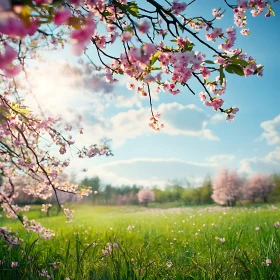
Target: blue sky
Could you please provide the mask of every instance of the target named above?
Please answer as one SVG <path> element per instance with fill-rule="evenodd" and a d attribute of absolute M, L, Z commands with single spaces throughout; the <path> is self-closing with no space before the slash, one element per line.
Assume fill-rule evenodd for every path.
<path fill-rule="evenodd" d="M 224 97 L 226 108 L 235 105 L 240 108 L 235 121 L 231 123 L 226 122 L 224 116 L 203 105 L 200 100 L 185 89 L 175 97 L 165 92 L 155 96 L 153 102 L 155 110 L 160 112 L 166 127 L 161 132 L 154 132 L 148 126 L 149 114 L 148 99 L 138 96 L 132 91 L 128 91 L 125 85 L 126 81 L 123 77 L 117 85 L 111 86 L 85 73 L 85 65 L 76 63 L 74 58 L 69 58 L 69 48 L 52 56 L 51 60 L 57 60 L 54 71 L 44 78 L 44 71 L 48 71 L 50 66 L 39 66 L 37 74 L 42 78 L 36 83 L 38 97 L 45 110 L 54 115 L 61 115 L 70 122 L 74 122 L 78 112 L 84 119 L 85 134 L 77 137 L 77 144 L 85 144 L 98 143 L 103 137 L 112 139 L 111 144 L 115 157 L 101 158 L 81 161 L 73 158 L 69 170 L 77 173 L 78 177 L 98 175 L 104 183 L 111 183 L 115 185 L 128 184 L 140 184 L 146 186 L 158 185 L 163 186 L 169 180 L 177 179 L 183 182 L 187 179 L 194 185 L 198 185 L 208 175 L 214 176 L 220 168 L 227 167 L 248 175 L 257 172 L 280 172 L 280 102 L 279 87 L 280 73 L 279 69 L 280 59 L 278 48 L 280 41 L 280 10 L 279 5 L 275 5 L 276 17 L 265 18 L 264 14 L 254 19 L 248 12 L 248 26 L 251 31 L 251 36 L 241 36 L 237 27 L 238 38 L 235 46 L 240 47 L 255 58 L 258 63 L 265 65 L 264 76 L 260 78 L 251 76 L 247 78 L 228 75 L 227 91 Z M 212 8 L 220 8 L 221 1 L 200 1 L 187 10 L 192 13 L 211 16 Z M 216 24 L 225 27 L 233 25 L 233 12 L 227 9 L 224 18 Z M 65 62 L 74 64 L 67 73 L 63 77 Z M 203 90 L 192 80 L 191 86 L 198 93 Z M 87 168 L 88 172 L 81 172 L 82 168 Z M 75 67 L 83 70 L 76 72 Z M 93 59 L 97 59 L 93 53 Z"/>

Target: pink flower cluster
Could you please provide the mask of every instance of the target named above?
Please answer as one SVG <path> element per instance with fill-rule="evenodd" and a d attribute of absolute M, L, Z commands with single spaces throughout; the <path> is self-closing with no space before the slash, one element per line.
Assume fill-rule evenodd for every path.
<path fill-rule="evenodd" d="M 26 230 L 28 231 L 32 231 L 36 233 L 40 236 L 41 239 L 49 239 L 55 236 L 55 235 L 52 230 L 45 228 L 39 223 L 34 220 L 30 220 L 30 222 L 26 216 L 24 216 L 23 219 L 23 224 Z"/>
<path fill-rule="evenodd" d="M 173 72 L 171 77 L 172 81 L 182 83 L 187 83 L 188 81 L 192 76 L 192 72 L 193 72 L 200 69 L 203 70 L 202 62 L 204 61 L 205 55 L 199 52 L 187 51 L 183 52 L 162 52 L 159 56 L 159 60 L 163 70 L 169 66 L 170 65 L 174 66 L 173 67 Z"/>
<path fill-rule="evenodd" d="M 140 76 L 144 79 L 144 76 L 143 69 L 145 69 L 150 62 L 150 57 L 155 53 L 156 49 L 155 45 L 153 44 L 145 43 L 139 48 L 132 48 L 128 51 L 125 53 L 121 54 L 120 59 L 120 61 L 114 60 L 110 65 L 111 68 L 114 69 L 120 73 L 124 73 L 128 75 L 133 78 L 136 78 Z M 110 77 L 109 81 L 111 81 L 112 77 Z M 110 76 L 113 73 L 109 72 Z"/>
<path fill-rule="evenodd" d="M 1 12 L 0 25 L 0 33 L 2 33 L 12 37 L 18 37 L 23 38 L 27 36 L 27 35 L 32 36 L 37 30 L 39 25 L 38 24 L 36 20 L 31 18 L 29 23 L 27 24 L 21 19 L 18 16 L 11 12 Z"/>
<path fill-rule="evenodd" d="M 52 207 L 52 204 L 42 204 L 41 211 L 47 213 L 50 207 Z"/>
<path fill-rule="evenodd" d="M 140 21 L 138 25 L 138 29 L 140 33 L 145 34 L 149 32 L 150 25 L 149 21 L 145 20 L 144 21 Z"/>
<path fill-rule="evenodd" d="M 29 185 L 29 184 L 23 188 L 23 192 L 34 197 L 39 198 L 45 200 L 50 197 L 52 196 L 52 189 L 51 185 L 47 182 L 42 182 L 38 184 L 33 184 Z"/>
<path fill-rule="evenodd" d="M 208 33 L 205 35 L 207 40 L 210 41 L 215 42 L 216 40 L 216 38 L 221 37 L 223 33 L 222 28 L 213 28 L 212 32 L 210 33 Z"/>
<path fill-rule="evenodd" d="M 220 96 L 217 96 L 215 97 L 210 100 L 204 102 L 205 105 L 207 106 L 214 107 L 212 108 L 216 111 L 220 108 L 221 108 L 224 102 L 221 98 L 218 97 Z"/>
<path fill-rule="evenodd" d="M 174 0 L 172 4 L 172 8 L 171 6 L 172 11 L 175 15 L 179 15 L 181 13 L 187 8 L 187 4 L 184 2 L 179 2 L 178 0 Z"/>
<path fill-rule="evenodd" d="M 61 25 L 67 23 L 70 17 L 71 17 L 71 13 L 69 9 L 64 7 L 59 8 L 55 13 L 54 16 L 54 23 L 57 25 Z"/>
<path fill-rule="evenodd" d="M 71 37 L 73 41 L 72 51 L 74 55 L 80 55 L 84 52 L 86 47 L 89 43 L 95 31 L 96 27 L 96 23 L 93 18 L 91 14 L 89 14 L 86 20 L 84 25 L 80 28 L 72 32 Z"/>
<path fill-rule="evenodd" d="M 236 31 L 234 27 L 230 27 L 226 29 L 227 38 L 225 43 L 223 44 L 221 44 L 217 47 L 222 50 L 227 50 L 231 49 L 234 45 L 236 38 Z"/>
<path fill-rule="evenodd" d="M 71 209 L 65 208 L 63 206 L 63 211 L 65 215 L 67 220 L 66 223 L 71 223 L 72 221 L 74 210 L 69 210 Z"/>
<path fill-rule="evenodd" d="M 40 274 L 41 277 L 45 277 L 46 279 L 50 279 L 51 277 L 48 273 L 48 271 L 44 269 L 42 269 L 42 272 Z"/>
<path fill-rule="evenodd" d="M 159 119 L 161 116 L 158 112 L 153 116 L 151 116 L 149 125 L 152 129 L 156 130 L 160 130 L 160 129 L 164 128 L 164 124 L 163 123 L 159 123 Z"/>
<path fill-rule="evenodd" d="M 5 227 L 0 227 L 0 237 L 7 243 L 11 246 L 15 246 L 23 242 L 23 240 L 16 236 L 17 235 L 10 230 L 9 230 Z"/>
<path fill-rule="evenodd" d="M 252 9 L 251 10 L 251 15 L 255 17 L 263 13 L 265 7 L 269 7 L 270 3 L 266 0 L 238 0 L 238 5 L 239 6 L 234 9 L 234 22 L 237 26 L 242 28 L 247 24 L 246 19 L 246 10 Z M 266 14 L 265 16 L 268 17 L 270 16 L 270 9 Z"/>
<path fill-rule="evenodd" d="M 21 70 L 21 66 L 19 65 L 14 65 L 13 62 L 17 56 L 18 54 L 16 50 L 10 46 L 5 44 L 2 55 L 0 52 L 0 68 L 4 73 L 4 75 L 8 78 L 12 78 L 19 74 Z"/>

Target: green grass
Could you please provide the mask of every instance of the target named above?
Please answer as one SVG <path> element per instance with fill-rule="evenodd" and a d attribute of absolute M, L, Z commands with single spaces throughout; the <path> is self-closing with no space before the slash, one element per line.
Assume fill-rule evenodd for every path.
<path fill-rule="evenodd" d="M 175 208 L 165 209 L 130 207 L 95 207 L 80 205 L 75 207 L 74 221 L 70 224 L 65 223 L 65 219 L 62 215 L 47 217 L 34 209 L 28 213 L 29 218 L 35 218 L 46 227 L 55 229 L 56 235 L 52 240 L 37 240 L 36 234 L 27 234 L 22 228 L 18 221 L 1 218 L 0 225 L 16 230 L 27 242 L 18 247 L 9 249 L 2 241 L 0 245 L 0 279 L 47 279 L 41 271 L 46 270 L 51 279 L 97 279 L 243 279 L 280 279 L 280 256 L 279 247 L 280 243 L 279 230 L 274 227 L 274 223 L 280 220 L 278 209 L 270 209 L 265 205 L 260 208 L 237 208 L 233 209 L 216 207 Z M 113 247 L 112 252 L 105 256 L 101 249 L 108 250 L 108 243 L 118 244 L 118 248 Z M 11 268 L 11 262 L 18 262 L 18 268 Z M 267 259 L 273 261 L 268 267 L 265 263 Z M 225 238 L 224 244 L 218 238 Z M 55 270 L 53 262 L 58 266 Z M 255 227 L 261 227 L 258 232 Z M 134 227 L 129 231 L 128 226 Z"/>

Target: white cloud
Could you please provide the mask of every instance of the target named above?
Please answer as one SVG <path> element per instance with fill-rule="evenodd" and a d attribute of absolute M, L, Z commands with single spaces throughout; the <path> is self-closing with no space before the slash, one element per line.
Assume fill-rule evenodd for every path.
<path fill-rule="evenodd" d="M 162 187 L 166 184 L 166 180 L 161 180 L 156 177 L 148 178 L 141 178 L 137 179 L 133 178 L 126 174 L 125 176 L 117 174 L 116 172 L 105 169 L 98 167 L 94 169 L 89 169 L 86 175 L 90 177 L 93 176 L 98 176 L 101 180 L 103 184 L 111 184 L 114 186 L 127 185 L 131 185 L 135 184 L 141 186 L 147 187 L 151 187 L 156 185 Z"/>
<path fill-rule="evenodd" d="M 116 94 L 115 96 L 116 102 L 115 100 L 115 105 L 117 108 L 121 108 L 125 107 L 127 108 L 131 108 L 135 106 L 139 108 L 143 107 L 142 106 L 141 100 L 139 96 L 137 96 L 134 92 L 130 92 L 130 94 L 124 94 L 124 93 L 121 95 Z"/>
<path fill-rule="evenodd" d="M 216 166 L 221 166 L 225 167 L 226 166 L 235 159 L 235 156 L 233 155 L 227 154 L 223 154 L 221 155 L 214 155 L 206 159 L 207 162 L 211 163 Z"/>
<path fill-rule="evenodd" d="M 152 163 L 181 163 L 196 166 L 202 166 L 211 167 L 216 166 L 216 162 L 215 164 L 206 162 L 207 163 L 203 163 L 188 161 L 183 159 L 177 158 L 132 158 L 134 159 L 120 160 L 107 163 L 101 165 L 102 168 L 113 167 L 121 165 L 129 165 L 137 163 L 143 163 L 147 162 Z"/>
<path fill-rule="evenodd" d="M 110 183 L 114 185 L 128 184 L 132 185 L 134 184 L 146 186 L 150 186 L 157 185 L 162 187 L 168 183 L 169 181 L 178 180 L 182 183 L 186 178 L 194 185 L 198 185 L 203 182 L 204 177 L 210 175 L 215 175 L 221 166 L 224 166 L 225 160 L 229 161 L 234 159 L 234 156 L 230 155 L 215 155 L 202 162 L 195 162 L 186 160 L 179 158 L 134 158 L 130 159 L 113 161 L 106 163 L 100 164 L 94 167 L 90 166 L 89 165 L 87 173 L 82 175 L 91 176 L 99 176 L 104 183 Z"/>
<path fill-rule="evenodd" d="M 215 135 L 211 130 L 206 128 L 205 121 L 207 120 L 207 116 L 204 111 L 193 104 L 187 105 L 183 105 L 175 102 L 167 104 L 162 104 L 158 107 L 158 111 L 162 114 L 164 123 L 166 128 L 162 131 L 170 135 L 182 135 L 193 136 L 209 140 L 219 140 L 219 137 Z"/>
<path fill-rule="evenodd" d="M 269 120 L 261 123 L 261 127 L 265 130 L 264 131 L 261 136 L 261 138 L 266 140 L 269 145 L 273 145 L 278 144 L 280 143 L 280 114 L 273 119 L 274 120 Z"/>
<path fill-rule="evenodd" d="M 218 113 L 212 116 L 211 117 L 208 122 L 210 124 L 217 124 L 223 122 L 225 122 L 226 118 L 225 114 L 223 113 Z"/>
<path fill-rule="evenodd" d="M 264 157 L 260 158 L 258 157 L 246 158 L 240 161 L 240 167 L 239 171 L 242 172 L 251 174 L 256 173 L 268 173 L 279 172 L 280 170 L 280 147 L 276 147 L 276 149 L 269 153 Z"/>
<path fill-rule="evenodd" d="M 155 131 L 149 127 L 150 109 L 146 108 L 132 109 L 125 112 L 121 112 L 108 119 L 101 117 L 88 124 L 85 127 L 85 135 L 80 135 L 77 142 L 87 145 L 92 143 L 92 140 L 98 141 L 97 136 L 101 139 L 106 138 L 112 139 L 112 144 L 113 148 L 121 146 L 129 139 L 133 139 L 143 135 L 149 136 L 157 134 L 165 134 L 173 136 L 182 135 L 196 137 L 205 140 L 219 140 L 219 137 L 214 134 L 212 130 L 205 128 L 205 121 L 207 116 L 203 110 L 193 105 L 186 105 L 186 106 L 173 102 L 175 103 L 161 104 L 156 111 L 160 112 L 163 115 L 161 120 L 166 126 L 160 131 Z"/>

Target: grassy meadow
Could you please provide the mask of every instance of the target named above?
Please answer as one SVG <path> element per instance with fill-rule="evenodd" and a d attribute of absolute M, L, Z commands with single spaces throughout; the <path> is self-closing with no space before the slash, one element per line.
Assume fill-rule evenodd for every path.
<path fill-rule="evenodd" d="M 24 238 L 26 242 L 16 248 L 10 248 L 1 241 L 0 250 L 0 279 L 62 279 L 80 280 L 93 279 L 241 279 L 280 279 L 280 234 L 276 222 L 280 221 L 278 205 L 276 207 L 263 204 L 261 207 L 249 207 L 229 208 L 213 206 L 209 207 L 179 208 L 170 208 L 166 209 L 125 206 L 121 207 L 96 207 L 84 205 L 74 205 L 75 213 L 73 223 L 65 224 L 65 217 L 61 214 L 57 217 L 53 212 L 49 217 L 39 211 L 38 206 L 33 206 L 28 214 L 28 218 L 35 218 L 44 226 L 55 230 L 56 236 L 50 240 L 38 240 L 35 233 L 28 234 L 24 231 L 18 221 L 0 218 L 0 225 L 17 231 L 20 237 Z M 12 262 L 17 263 L 12 268 Z"/>

